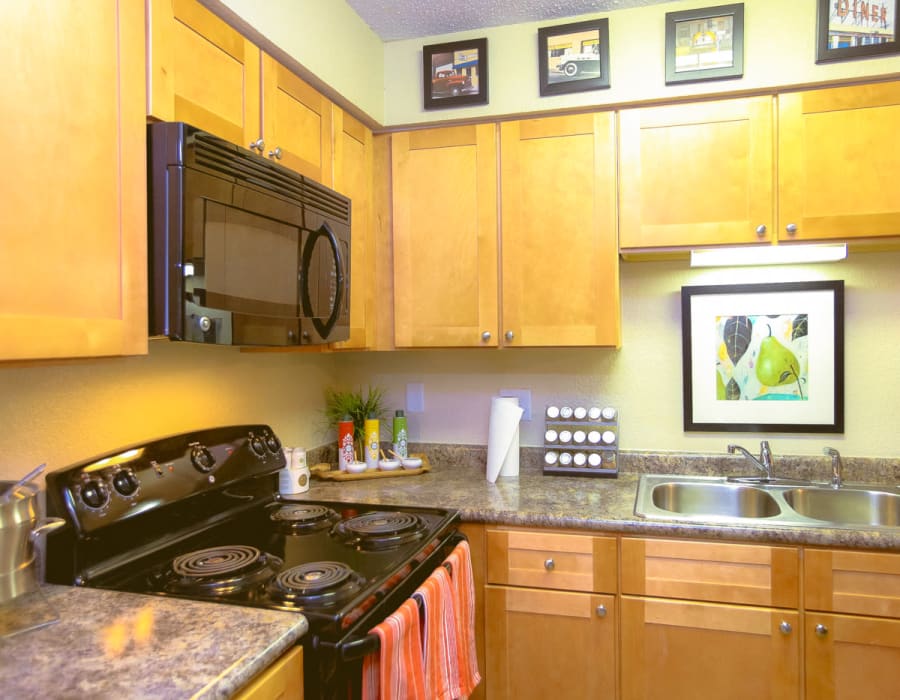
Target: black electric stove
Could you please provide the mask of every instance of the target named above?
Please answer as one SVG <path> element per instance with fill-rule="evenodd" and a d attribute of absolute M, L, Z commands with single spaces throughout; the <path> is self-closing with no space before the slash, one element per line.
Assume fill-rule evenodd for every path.
<path fill-rule="evenodd" d="M 308 618 L 310 631 L 303 639 L 306 697 L 344 697 L 358 693 L 360 658 L 375 643 L 367 632 L 400 605 L 443 560 L 462 537 L 456 531 L 458 516 L 454 511 L 415 507 L 281 500 L 277 492 L 277 471 L 286 465 L 279 440 L 267 425 L 244 425 L 181 434 L 118 450 L 47 475 L 48 513 L 66 518 L 68 524 L 47 538 L 47 574 L 50 582 L 299 612 Z"/>

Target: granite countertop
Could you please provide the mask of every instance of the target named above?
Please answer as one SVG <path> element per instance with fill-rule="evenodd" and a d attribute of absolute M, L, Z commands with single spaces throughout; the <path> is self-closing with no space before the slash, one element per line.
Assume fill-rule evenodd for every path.
<path fill-rule="evenodd" d="M 55 623 L 0 638 L 0 687 L 5 698 L 100 699 L 193 699 L 227 698 L 274 662 L 308 630 L 304 615 L 254 608 L 66 586 L 46 585 L 41 590 L 18 597 L 1 608 L 6 628 L 14 615 L 30 622 L 53 613 L 60 618 Z"/>
<path fill-rule="evenodd" d="M 837 528 L 796 525 L 768 526 L 707 522 L 650 520 L 633 514 L 640 472 L 621 472 L 614 478 L 595 478 L 579 476 L 544 476 L 538 461 L 523 454 L 519 477 L 500 477 L 494 485 L 486 481 L 484 456 L 480 450 L 423 445 L 415 447 L 429 456 L 433 471 L 417 475 L 346 481 L 324 481 L 313 477 L 309 492 L 291 499 L 439 507 L 459 510 L 463 521 L 513 525 L 579 529 L 623 534 L 848 547 L 900 551 L 900 528 Z M 670 460 L 654 459 L 646 471 L 674 471 Z M 889 465 L 890 476 L 894 476 L 895 465 Z"/>

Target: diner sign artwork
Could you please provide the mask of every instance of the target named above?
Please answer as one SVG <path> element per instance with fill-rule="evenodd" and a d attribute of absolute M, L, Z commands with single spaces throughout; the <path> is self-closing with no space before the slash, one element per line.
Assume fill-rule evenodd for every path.
<path fill-rule="evenodd" d="M 818 21 L 817 62 L 884 55 L 898 52 L 896 24 L 899 0 L 819 0 Z"/>

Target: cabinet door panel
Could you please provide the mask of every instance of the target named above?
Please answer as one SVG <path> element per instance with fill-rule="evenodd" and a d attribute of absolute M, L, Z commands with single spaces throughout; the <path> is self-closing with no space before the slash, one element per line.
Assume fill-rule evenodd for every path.
<path fill-rule="evenodd" d="M 263 54 L 263 137 L 265 141 L 264 153 L 268 155 L 276 149 L 281 149 L 280 163 L 322 184 L 333 186 L 332 141 L 332 103 L 326 98 L 270 56 Z"/>
<path fill-rule="evenodd" d="M 895 620 L 814 613 L 808 613 L 805 625 L 806 653 L 806 699 L 811 700 L 851 700 L 855 698 L 884 698 L 895 697 L 900 687 L 900 620 Z"/>
<path fill-rule="evenodd" d="M 260 136 L 260 52 L 257 47 L 195 0 L 150 0 L 148 114 L 161 120 L 183 121 L 245 147 Z"/>
<path fill-rule="evenodd" d="M 779 237 L 787 239 L 832 239 L 895 236 L 900 235 L 900 188 L 894 186 L 900 174 L 900 149 L 890 147 L 900 121 L 900 81 L 784 94 L 778 95 L 779 119 Z M 798 227 L 795 235 L 783 233 L 790 222 Z"/>
<path fill-rule="evenodd" d="M 615 600 L 614 596 L 488 586 L 486 592 L 487 689 L 490 700 L 543 700 L 547 698 L 563 698 L 567 700 L 613 698 L 616 693 L 616 639 Z M 605 616 L 598 617 L 597 610 L 602 604 Z"/>
<path fill-rule="evenodd" d="M 900 618 L 900 555 L 891 553 L 807 549 L 805 553 L 804 575 L 805 579 L 805 605 L 807 609 Z"/>
<path fill-rule="evenodd" d="M 394 295 L 394 331 L 396 347 L 463 347 L 496 346 L 498 308 L 496 127 L 492 124 L 396 133 L 392 136 Z M 491 333 L 488 340 L 482 338 L 483 332 Z"/>
<path fill-rule="evenodd" d="M 372 347 L 374 343 L 375 283 L 375 249 L 372 219 L 374 153 L 371 131 L 342 110 L 335 108 L 334 113 L 335 141 L 334 145 L 335 189 L 351 198 L 351 273 L 352 279 L 349 339 L 334 345 L 337 349 L 360 349 Z"/>
<path fill-rule="evenodd" d="M 799 614 L 791 611 L 778 611 L 762 608 L 624 597 L 620 598 L 621 618 L 622 700 L 650 700 L 664 697 L 668 700 L 694 700 L 699 697 L 756 700 L 763 698 L 796 700 L 800 695 L 800 645 Z M 781 631 L 782 622 L 791 626 L 787 635 Z"/>
<path fill-rule="evenodd" d="M 146 217 L 145 54 L 143 8 L 139 2 L 87 3 L 68 1 L 49 3 L 1 3 L 0 18 L 6 35 L 0 45 L 0 58 L 7 70 L 0 107 L 0 119 L 15 135 L 16 145 L 7 149 L 0 175 L 0 241 L 0 359 L 58 358 L 147 353 Z"/>
<path fill-rule="evenodd" d="M 619 346 L 620 338 L 618 259 L 616 241 L 615 146 L 613 116 L 612 112 L 501 123 L 502 329 L 505 346 Z"/>
<path fill-rule="evenodd" d="M 799 603 L 799 553 L 797 548 L 688 541 L 622 538 L 622 591 L 630 594 L 795 608 Z"/>
<path fill-rule="evenodd" d="M 749 243 L 771 240 L 774 223 L 773 181 L 774 177 L 772 97 L 756 97 L 743 99 L 625 110 L 619 112 L 619 141 L 620 248 L 624 250 Z M 760 225 L 767 227 L 763 234 L 757 234 Z"/>

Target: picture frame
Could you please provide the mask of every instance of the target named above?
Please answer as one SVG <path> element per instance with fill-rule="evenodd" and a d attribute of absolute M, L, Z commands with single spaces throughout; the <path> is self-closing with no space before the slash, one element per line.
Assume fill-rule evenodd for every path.
<path fill-rule="evenodd" d="M 686 286 L 681 289 L 682 317 L 684 431 L 842 433 L 844 429 L 844 282 L 828 281 L 725 285 Z"/>
<path fill-rule="evenodd" d="M 546 96 L 609 88 L 610 84 L 609 43 L 609 21 L 605 18 L 549 27 L 538 28 L 539 91 L 541 96 Z"/>
<path fill-rule="evenodd" d="M 743 76 L 744 30 L 744 3 L 737 3 L 669 13 L 665 14 L 665 81 L 666 85 L 712 80 L 739 78 Z"/>
<path fill-rule="evenodd" d="M 865 5 L 848 0 L 817 0 L 816 63 L 882 56 L 900 52 L 897 23 L 900 16 L 900 0 L 873 0 Z"/>
<path fill-rule="evenodd" d="M 425 109 L 433 109 L 488 104 L 488 55 L 486 38 L 481 38 L 423 46 L 423 92 Z"/>

